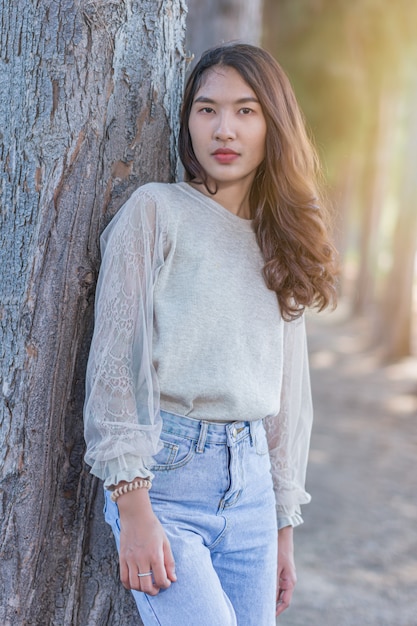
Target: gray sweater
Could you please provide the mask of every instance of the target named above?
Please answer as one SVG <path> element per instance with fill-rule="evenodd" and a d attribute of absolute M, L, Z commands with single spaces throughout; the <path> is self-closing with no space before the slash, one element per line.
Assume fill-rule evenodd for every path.
<path fill-rule="evenodd" d="M 164 264 L 159 273 L 154 292 L 153 363 L 159 380 L 161 407 L 168 411 L 196 418 L 217 421 L 257 420 L 278 413 L 280 401 L 280 383 L 282 376 L 283 323 L 279 310 L 276 294 L 267 288 L 262 276 L 263 259 L 250 221 L 238 217 L 217 203 L 185 183 L 166 187 L 154 186 L 156 194 L 163 192 L 162 219 L 166 229 L 164 248 Z"/>
<path fill-rule="evenodd" d="M 304 319 L 289 323 L 281 318 L 276 294 L 267 288 L 262 275 L 263 259 L 250 221 L 240 218 L 186 183 L 168 184 L 152 183 L 138 189 L 114 218 L 102 236 L 102 262 L 96 296 L 95 327 L 87 371 L 85 413 L 86 461 L 92 465 L 92 471 L 110 486 L 120 481 L 151 474 L 152 457 L 160 448 L 161 408 L 173 413 L 213 421 L 265 420 L 280 525 L 300 523 L 299 506 L 310 499 L 304 487 L 312 414 Z"/>

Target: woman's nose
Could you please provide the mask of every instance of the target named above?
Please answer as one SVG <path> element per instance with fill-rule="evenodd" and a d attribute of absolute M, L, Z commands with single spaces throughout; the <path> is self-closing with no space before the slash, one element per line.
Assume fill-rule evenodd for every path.
<path fill-rule="evenodd" d="M 217 117 L 217 124 L 215 128 L 215 137 L 217 140 L 224 141 L 235 138 L 235 131 L 232 120 L 230 114 L 224 113 Z"/>

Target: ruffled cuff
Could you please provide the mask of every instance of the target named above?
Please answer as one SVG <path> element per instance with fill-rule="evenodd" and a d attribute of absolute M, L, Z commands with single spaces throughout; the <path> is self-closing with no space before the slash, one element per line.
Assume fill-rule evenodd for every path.
<path fill-rule="evenodd" d="M 301 510 L 299 506 L 292 506 L 294 507 L 277 505 L 276 508 L 277 514 L 277 518 L 278 530 L 287 526 L 295 527 L 301 525 L 304 521 L 301 515 Z"/>
<path fill-rule="evenodd" d="M 109 490 L 111 490 L 121 481 L 131 482 L 136 478 L 146 478 L 151 480 L 154 478 L 154 474 L 146 467 L 145 459 L 129 454 L 125 454 L 121 456 L 106 462 L 106 477 L 104 481 L 104 487 Z"/>

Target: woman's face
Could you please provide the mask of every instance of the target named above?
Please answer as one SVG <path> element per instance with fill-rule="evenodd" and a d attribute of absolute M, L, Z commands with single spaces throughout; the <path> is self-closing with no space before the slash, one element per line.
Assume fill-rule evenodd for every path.
<path fill-rule="evenodd" d="M 200 87 L 196 92 L 189 118 L 189 130 L 195 155 L 208 177 L 208 183 L 215 183 L 218 189 L 234 183 L 245 185 L 252 183 L 258 167 L 265 158 L 266 122 L 259 102 L 255 93 L 233 67 L 216 66 L 206 71 Z"/>

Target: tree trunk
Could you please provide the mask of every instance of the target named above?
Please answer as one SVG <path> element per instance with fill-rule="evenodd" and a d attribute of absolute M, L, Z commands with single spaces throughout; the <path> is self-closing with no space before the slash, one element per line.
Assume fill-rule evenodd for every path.
<path fill-rule="evenodd" d="M 84 626 L 139 624 L 132 598 L 118 582 L 117 558 L 112 538 L 102 519 L 102 488 L 83 464 L 84 445 L 82 419 L 85 368 L 91 334 L 94 288 L 98 267 L 98 241 L 100 232 L 135 187 L 149 180 L 172 180 L 177 164 L 175 144 L 184 65 L 183 42 L 185 15 L 183 0 L 45 0 L 41 2 L 18 0 L 0 3 L 0 45 L 0 147 L 2 196 L 0 242 L 0 356 L 1 360 L 0 447 L 0 621 L 1 625 Z"/>
<path fill-rule="evenodd" d="M 417 152 L 417 82 L 414 69 L 417 56 L 417 49 L 413 49 L 414 54 L 410 54 L 408 70 L 405 83 L 406 105 L 403 115 L 407 132 L 405 136 L 398 196 L 399 206 L 396 227 L 392 249 L 392 268 L 387 280 L 380 308 L 379 323 L 379 340 L 383 347 L 384 358 L 389 362 L 408 356 L 412 354 L 413 296 L 413 287 L 415 275 L 415 266 L 417 246 L 417 183 L 416 174 Z"/>
<path fill-rule="evenodd" d="M 216 45 L 233 40 L 239 40 L 246 43 L 259 44 L 261 36 L 262 12 L 262 0 L 213 0 L 209 2 L 205 0 L 188 0 L 187 35 L 187 49 L 196 61 L 206 49 Z"/>
<path fill-rule="evenodd" d="M 363 165 L 361 175 L 358 179 L 359 195 L 358 199 L 360 212 L 359 221 L 359 261 L 352 302 L 352 314 L 357 315 L 364 315 L 374 308 L 380 286 L 382 272 L 379 267 L 384 230 L 385 208 L 392 184 L 392 178 L 391 174 L 395 167 L 395 156 L 393 148 L 396 138 L 399 102 L 397 94 L 393 92 L 392 85 L 387 82 L 380 90 L 373 93 L 370 89 L 367 97 L 369 102 L 368 108 L 373 111 L 373 121 L 370 125 L 369 132 L 363 135 Z"/>
<path fill-rule="evenodd" d="M 383 348 L 383 356 L 386 361 L 390 362 L 412 355 L 413 289 L 415 270 L 415 261 L 417 242 L 417 210 L 415 196 L 404 198 L 404 204 L 398 219 L 393 248 L 393 266 L 387 284 L 381 308 L 379 338 Z"/>

